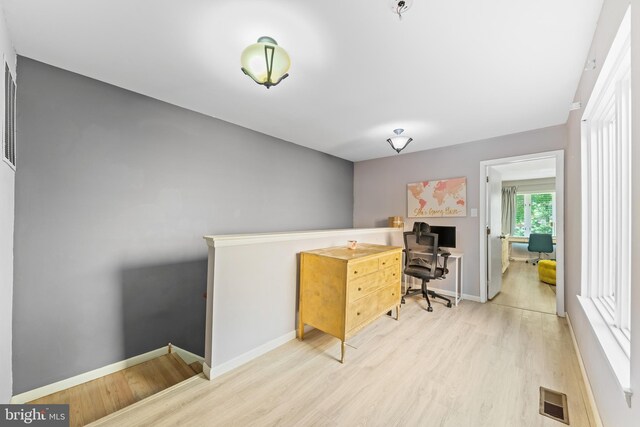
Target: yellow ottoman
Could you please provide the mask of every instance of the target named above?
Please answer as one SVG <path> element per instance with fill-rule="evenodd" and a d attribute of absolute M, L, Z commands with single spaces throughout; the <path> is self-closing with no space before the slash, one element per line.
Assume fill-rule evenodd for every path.
<path fill-rule="evenodd" d="M 540 260 L 538 263 L 538 268 L 539 280 L 548 284 L 556 285 L 556 260 Z"/>

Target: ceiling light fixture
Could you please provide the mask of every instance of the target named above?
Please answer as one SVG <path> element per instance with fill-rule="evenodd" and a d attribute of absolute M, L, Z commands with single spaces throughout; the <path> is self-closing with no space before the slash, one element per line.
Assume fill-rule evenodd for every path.
<path fill-rule="evenodd" d="M 400 20 L 402 19 L 402 14 L 405 12 L 412 6 L 413 0 L 391 0 L 390 4 L 391 8 L 392 11 L 397 14 Z"/>
<path fill-rule="evenodd" d="M 394 132 L 397 135 L 386 140 L 396 152 L 399 153 L 413 140 L 412 138 L 400 135 L 404 132 L 404 129 L 395 129 Z"/>
<path fill-rule="evenodd" d="M 273 38 L 264 36 L 259 38 L 257 43 L 250 45 L 242 52 L 241 59 L 241 70 L 248 76 L 252 78 L 255 82 L 268 88 L 276 85 L 288 76 L 288 72 L 290 65 L 290 59 L 288 53 L 282 48 L 277 43 Z"/>

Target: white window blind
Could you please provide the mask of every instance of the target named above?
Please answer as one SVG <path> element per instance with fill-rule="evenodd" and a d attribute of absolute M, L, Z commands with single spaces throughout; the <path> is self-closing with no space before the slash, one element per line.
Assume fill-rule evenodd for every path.
<path fill-rule="evenodd" d="M 631 225 L 631 89 L 630 27 L 627 18 L 625 18 L 603 67 L 584 115 L 582 131 L 582 196 L 583 234 L 582 273 L 583 283 L 582 296 L 591 299 L 626 354 L 630 355 L 630 345 Z"/>

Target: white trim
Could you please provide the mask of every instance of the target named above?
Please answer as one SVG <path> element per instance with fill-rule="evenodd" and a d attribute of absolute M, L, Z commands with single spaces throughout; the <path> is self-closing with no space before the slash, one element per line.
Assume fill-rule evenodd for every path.
<path fill-rule="evenodd" d="M 120 425 L 116 422 L 112 422 L 122 415 L 131 411 L 136 411 L 142 406 L 146 406 L 151 402 L 161 398 L 169 394 L 173 394 L 178 390 L 189 385 L 191 383 L 197 381 L 200 379 L 204 379 L 201 374 L 197 374 L 172 386 L 162 390 L 143 399 L 135 402 L 115 412 L 109 414 L 104 417 L 94 421 L 88 425 L 92 426 L 109 425 Z"/>
<path fill-rule="evenodd" d="M 623 392 L 626 400 L 629 407 L 631 407 L 631 399 L 633 392 L 631 388 L 630 368 L 630 360 L 613 334 L 609 326 L 602 317 L 592 300 L 586 297 L 576 296 L 580 304 L 598 343 L 609 366 L 616 379 L 621 391 Z"/>
<path fill-rule="evenodd" d="M 486 177 L 486 171 L 487 167 L 496 165 L 514 163 L 547 158 L 556 158 L 556 178 L 555 182 L 556 204 L 556 258 L 557 262 L 556 273 L 556 312 L 558 316 L 564 317 L 565 309 L 564 244 L 564 150 L 551 151 L 483 161 L 480 162 L 480 191 L 479 224 L 480 284 L 480 302 L 485 303 L 487 299 L 486 260 L 487 256 L 486 243 L 486 210 L 487 206 Z"/>
<path fill-rule="evenodd" d="M 16 171 L 16 167 L 6 158 L 5 159 L 3 152 L 1 156 L 3 160 L 15 174 Z M 4 147 L 2 147 L 2 148 L 4 152 Z"/>
<path fill-rule="evenodd" d="M 385 228 L 340 229 L 332 230 L 300 231 L 272 233 L 243 234 L 231 235 L 212 235 L 203 237 L 207 242 L 208 246 L 216 248 L 221 247 L 249 245 L 283 241 L 307 240 L 315 238 L 323 238 L 329 236 L 336 236 L 343 235 L 348 236 L 370 234 L 386 233 L 395 231 L 402 232 L 401 228 Z"/>
<path fill-rule="evenodd" d="M 172 351 L 178 354 L 180 357 L 186 364 L 190 365 L 195 362 L 199 362 L 204 365 L 204 361 L 205 361 L 204 357 L 200 356 L 188 351 L 176 346 L 172 344 Z"/>
<path fill-rule="evenodd" d="M 440 294 L 447 296 L 455 297 L 456 293 L 453 291 L 438 288 L 432 285 L 428 287 L 430 288 L 428 289 L 433 290 Z M 481 301 L 480 297 L 475 295 L 466 294 L 462 293 L 464 294 L 461 294 L 461 300 L 467 300 L 477 302 L 481 302 Z"/>
<path fill-rule="evenodd" d="M 63 380 L 31 390 L 12 397 L 11 404 L 22 404 L 48 395 L 110 374 L 161 356 L 167 354 L 168 350 L 167 346 L 121 361 Z"/>
<path fill-rule="evenodd" d="M 581 353 L 575 335 L 569 315 L 566 313 L 567 324 L 569 328 L 570 334 L 577 357 L 584 382 L 588 400 L 594 417 L 595 427 L 603 427 L 603 424 L 599 414 L 595 400 L 590 382 L 586 371 Z"/>
<path fill-rule="evenodd" d="M 296 338 L 296 332 L 295 330 L 272 340 L 262 345 L 219 365 L 211 367 L 205 364 L 203 366 L 203 371 L 208 379 L 213 379 L 247 363 L 252 360 Z"/>
<path fill-rule="evenodd" d="M 121 361 L 63 380 L 31 390 L 12 397 L 11 404 L 21 404 L 85 383 L 145 362 L 164 355 L 168 353 L 168 345 L 158 349 Z M 188 364 L 198 361 L 202 362 L 204 367 L 204 358 L 172 345 L 172 349 Z"/>

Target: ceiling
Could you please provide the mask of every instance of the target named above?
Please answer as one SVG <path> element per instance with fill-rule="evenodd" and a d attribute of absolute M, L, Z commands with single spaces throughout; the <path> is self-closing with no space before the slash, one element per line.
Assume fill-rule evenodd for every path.
<path fill-rule="evenodd" d="M 10 34 L 19 54 L 320 151 L 353 161 L 397 155 L 385 141 L 398 126 L 415 139 L 402 154 L 565 123 L 588 53 L 603 0 L 416 0 L 401 21 L 391 12 L 389 0 L 228 0 L 2 0 Z M 240 71 L 240 53 L 264 34 L 275 38 L 291 57 L 290 77 L 270 90 L 256 84 Z"/>

